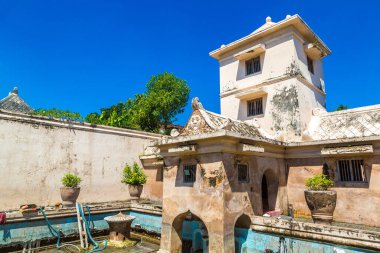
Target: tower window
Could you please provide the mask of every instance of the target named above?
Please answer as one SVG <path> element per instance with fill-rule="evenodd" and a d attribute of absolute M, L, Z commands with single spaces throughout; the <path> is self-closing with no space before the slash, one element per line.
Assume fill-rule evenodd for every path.
<path fill-rule="evenodd" d="M 245 62 L 246 68 L 246 75 L 248 75 L 256 73 L 261 71 L 260 58 L 261 57 L 258 57 L 251 59 Z"/>
<path fill-rule="evenodd" d="M 239 164 L 237 165 L 238 171 L 238 181 L 241 182 L 248 182 L 249 180 L 248 169 L 248 165 L 246 164 Z"/>
<path fill-rule="evenodd" d="M 314 74 L 314 70 L 313 61 L 311 58 L 307 57 L 307 61 L 308 69 L 312 74 Z"/>
<path fill-rule="evenodd" d="M 363 160 L 339 160 L 338 163 L 338 168 L 340 177 L 340 181 L 347 182 L 366 182 L 366 179 L 365 172 L 363 164 Z"/>
<path fill-rule="evenodd" d="M 195 182 L 196 176 L 196 165 L 192 164 L 193 165 L 184 165 L 183 168 L 184 175 L 183 179 L 184 183 L 191 183 Z"/>
<path fill-rule="evenodd" d="M 263 100 L 262 98 L 258 98 L 258 99 L 251 100 L 247 102 L 247 115 L 250 116 L 260 115 L 263 114 Z"/>

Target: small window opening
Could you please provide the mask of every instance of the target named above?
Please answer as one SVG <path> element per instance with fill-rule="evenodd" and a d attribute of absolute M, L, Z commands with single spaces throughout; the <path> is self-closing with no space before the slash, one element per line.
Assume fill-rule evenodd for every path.
<path fill-rule="evenodd" d="M 246 164 L 239 164 L 237 165 L 238 169 L 238 181 L 241 182 L 249 182 L 248 167 L 248 165 Z"/>
<path fill-rule="evenodd" d="M 340 181 L 347 182 L 367 182 L 366 175 L 365 177 L 365 172 L 363 160 L 338 160 L 338 168 L 340 177 Z"/>
<path fill-rule="evenodd" d="M 307 57 L 307 61 L 308 69 L 313 75 L 314 73 L 314 69 L 313 60 L 311 58 Z"/>
<path fill-rule="evenodd" d="M 248 110 L 246 111 L 248 111 L 247 115 L 250 116 L 260 115 L 263 114 L 263 100 L 262 98 L 258 98 L 258 99 L 251 100 L 247 102 Z"/>
<path fill-rule="evenodd" d="M 256 73 L 261 71 L 260 58 L 261 57 L 257 57 L 246 61 L 245 63 L 246 67 L 246 75 L 248 75 Z"/>
<path fill-rule="evenodd" d="M 196 165 L 184 165 L 183 168 L 184 175 L 183 180 L 186 183 L 191 183 L 195 182 L 196 176 Z"/>

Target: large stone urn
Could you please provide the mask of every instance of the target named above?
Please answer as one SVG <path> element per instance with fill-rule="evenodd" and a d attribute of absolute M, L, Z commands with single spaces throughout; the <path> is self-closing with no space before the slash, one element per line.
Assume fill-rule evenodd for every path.
<path fill-rule="evenodd" d="M 305 198 L 308 206 L 311 212 L 314 223 L 331 224 L 333 220 L 333 214 L 336 206 L 337 194 L 335 191 L 331 190 L 322 191 L 318 191 L 307 190 L 305 193 Z"/>
<path fill-rule="evenodd" d="M 74 207 L 77 199 L 79 195 L 80 191 L 80 187 L 62 187 L 61 186 L 60 191 L 62 202 L 63 207 Z"/>
<path fill-rule="evenodd" d="M 143 188 L 143 185 L 131 185 L 129 184 L 128 186 L 130 197 L 136 199 L 140 198 Z"/>

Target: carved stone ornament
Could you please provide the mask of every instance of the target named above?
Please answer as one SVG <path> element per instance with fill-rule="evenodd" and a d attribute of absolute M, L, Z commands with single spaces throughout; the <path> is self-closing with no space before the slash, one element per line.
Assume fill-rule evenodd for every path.
<path fill-rule="evenodd" d="M 194 145 L 184 145 L 186 146 L 181 146 L 173 148 L 169 148 L 168 151 L 170 153 L 187 152 L 195 152 L 196 150 L 196 146 Z"/>
<path fill-rule="evenodd" d="M 195 110 L 204 109 L 203 106 L 199 100 L 199 99 L 200 98 L 196 97 L 192 99 L 192 109 Z"/>
<path fill-rule="evenodd" d="M 321 150 L 321 154 L 324 155 L 330 155 L 349 154 L 354 154 L 373 153 L 373 146 L 371 145 L 362 145 L 360 146 L 356 146 L 336 147 L 326 147 Z"/>
<path fill-rule="evenodd" d="M 199 111 L 194 111 L 187 124 L 183 130 L 181 134 L 183 136 L 188 136 L 205 133 L 211 132 L 212 129 L 210 128 Z"/>
<path fill-rule="evenodd" d="M 264 152 L 264 148 L 258 145 L 243 144 L 239 144 L 239 150 L 245 152 L 255 152 L 262 153 Z"/>
<path fill-rule="evenodd" d="M 176 129 L 172 129 L 170 133 L 171 138 L 172 137 L 176 137 L 180 135 L 180 132 Z"/>

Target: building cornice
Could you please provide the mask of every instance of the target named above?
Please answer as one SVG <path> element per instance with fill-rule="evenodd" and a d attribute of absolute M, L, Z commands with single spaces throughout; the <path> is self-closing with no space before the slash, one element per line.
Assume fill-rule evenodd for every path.
<path fill-rule="evenodd" d="M 269 27 L 260 31 L 252 33 L 244 37 L 226 45 L 209 53 L 210 56 L 216 59 L 220 60 L 221 56 L 245 44 L 262 38 L 269 35 L 269 34 L 273 33 L 290 26 L 294 26 L 303 36 L 311 42 L 317 42 L 326 55 L 331 54 L 331 51 L 325 44 L 313 31 L 300 16 L 296 14 L 277 23 L 272 25 Z"/>
<path fill-rule="evenodd" d="M 222 93 L 220 93 L 220 98 L 222 98 L 233 95 L 238 96 L 245 93 L 253 92 L 257 89 L 271 85 L 280 82 L 292 79 L 296 79 L 304 84 L 308 87 L 317 92 L 322 96 L 326 96 L 326 93 L 315 86 L 301 75 L 293 76 L 287 75 L 284 75 L 269 79 L 268 79 L 260 83 L 252 85 L 253 86 L 243 88 L 230 90 Z"/>
<path fill-rule="evenodd" d="M 380 136 L 361 138 L 319 141 L 314 141 L 291 143 L 277 141 L 254 137 L 243 136 L 236 133 L 224 130 L 220 130 L 215 132 L 189 136 L 182 136 L 174 138 L 168 138 L 155 143 L 155 146 L 159 147 L 161 151 L 171 149 L 171 152 L 166 152 L 160 153 L 164 156 L 190 155 L 206 153 L 225 152 L 240 154 L 249 154 L 257 156 L 289 159 L 296 158 L 317 158 L 331 156 L 330 155 L 322 154 L 322 150 L 327 147 L 332 148 L 336 148 L 349 147 L 361 145 L 373 145 L 373 152 L 364 155 L 376 155 L 380 154 Z M 220 147 L 208 148 L 203 149 L 199 147 L 192 152 L 182 152 L 181 147 L 185 146 L 204 145 L 204 147 L 212 143 L 220 144 Z M 240 148 L 245 145 L 257 146 L 256 150 L 249 150 Z M 351 156 L 359 155 L 363 155 L 363 151 L 350 153 Z M 339 155 L 332 155 L 333 156 L 340 156 Z"/>

